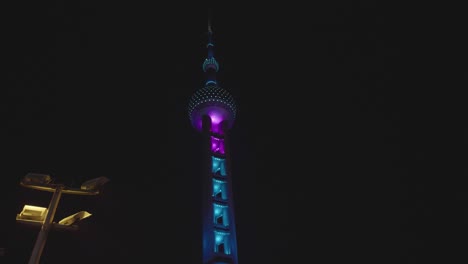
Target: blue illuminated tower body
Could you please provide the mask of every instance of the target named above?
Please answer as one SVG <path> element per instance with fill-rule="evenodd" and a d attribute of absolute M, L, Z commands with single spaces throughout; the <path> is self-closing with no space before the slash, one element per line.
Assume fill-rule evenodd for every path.
<path fill-rule="evenodd" d="M 206 75 L 206 81 L 205 86 L 194 93 L 189 102 L 188 112 L 192 126 L 202 134 L 203 146 L 203 168 L 202 177 L 203 185 L 202 218 L 202 252 L 203 264 L 238 264 L 237 250 L 236 229 L 234 213 L 234 204 L 232 190 L 230 154 L 228 132 L 235 120 L 236 110 L 234 99 L 228 92 L 220 87 L 215 77 L 219 69 L 219 65 L 214 56 L 214 46 L 211 27 L 208 23 L 208 42 L 207 47 L 208 55 L 203 64 L 202 68 Z"/>

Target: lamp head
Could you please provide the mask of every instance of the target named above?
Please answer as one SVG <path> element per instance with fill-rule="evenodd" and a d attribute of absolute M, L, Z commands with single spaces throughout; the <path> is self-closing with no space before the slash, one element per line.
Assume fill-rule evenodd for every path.
<path fill-rule="evenodd" d="M 22 179 L 22 183 L 28 185 L 32 185 L 36 184 L 45 185 L 49 184 L 52 180 L 51 176 L 46 174 L 30 173 L 29 173 Z"/>
<path fill-rule="evenodd" d="M 85 190 L 90 191 L 97 190 L 102 186 L 110 180 L 106 177 L 102 176 L 94 179 L 89 180 L 85 182 L 81 185 L 81 190 Z"/>
<path fill-rule="evenodd" d="M 91 215 L 89 212 L 85 211 L 81 211 L 79 212 L 64 218 L 61 220 L 59 222 L 60 225 L 65 225 L 69 226 L 75 223 L 76 222 L 89 217 Z"/>

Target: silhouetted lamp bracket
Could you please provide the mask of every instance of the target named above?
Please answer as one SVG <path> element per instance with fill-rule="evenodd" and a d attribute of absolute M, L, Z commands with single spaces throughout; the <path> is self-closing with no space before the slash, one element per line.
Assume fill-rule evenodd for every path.
<path fill-rule="evenodd" d="M 100 177 L 90 180 L 87 181 L 82 184 L 80 189 L 84 191 L 93 192 L 93 193 L 95 192 L 99 193 L 100 190 L 103 185 L 109 181 L 109 179 L 105 177 Z"/>
<path fill-rule="evenodd" d="M 96 195 L 100 192 L 103 185 L 109 181 L 109 179 L 105 177 L 100 177 L 93 179 L 87 181 L 82 184 L 80 188 L 74 188 L 68 187 L 62 184 L 54 184 L 50 176 L 51 175 L 33 173 L 29 173 L 21 180 L 20 185 L 25 187 L 38 190 L 51 192 L 55 192 L 58 187 L 62 187 L 61 192 L 66 194 L 87 195 Z"/>
<path fill-rule="evenodd" d="M 67 194 L 84 195 L 95 195 L 99 194 L 102 186 L 110 180 L 105 177 L 100 177 L 84 182 L 80 188 L 74 188 L 68 187 L 62 184 L 55 184 L 50 176 L 46 174 L 29 173 L 20 181 L 20 185 L 32 189 L 43 191 L 54 192 L 48 208 L 30 205 L 25 205 L 22 211 L 16 217 L 17 222 L 38 226 L 41 228 L 28 264 L 38 264 L 49 232 L 52 229 L 77 230 L 78 226 L 73 224 L 92 215 L 86 211 L 80 211 L 61 220 L 57 223 L 53 221 L 58 204 L 63 193 Z"/>

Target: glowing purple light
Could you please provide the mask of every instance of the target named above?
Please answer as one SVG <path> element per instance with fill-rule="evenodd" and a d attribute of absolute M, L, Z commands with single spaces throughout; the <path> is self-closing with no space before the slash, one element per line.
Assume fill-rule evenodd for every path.
<path fill-rule="evenodd" d="M 207 114 L 210 116 L 211 122 L 211 126 L 212 124 L 211 130 L 216 133 L 222 133 L 222 130 L 220 125 L 221 123 L 226 117 L 222 116 L 224 115 L 218 111 L 212 111 Z"/>
<path fill-rule="evenodd" d="M 212 136 L 211 139 L 211 149 L 214 153 L 225 154 L 224 145 L 224 140 L 222 139 L 216 138 Z"/>
<path fill-rule="evenodd" d="M 220 114 L 215 111 L 214 111 L 210 113 L 209 114 L 209 115 L 211 119 L 212 124 L 216 124 L 216 125 L 220 123 L 223 119 L 222 120 L 222 116 L 220 116 Z"/>
<path fill-rule="evenodd" d="M 215 84 L 210 84 L 196 91 L 192 96 L 189 102 L 188 113 L 192 124 L 197 130 L 201 131 L 202 127 L 201 121 L 202 117 L 206 115 L 210 117 L 211 124 L 210 131 L 221 134 L 222 132 L 220 123 L 226 122 L 226 129 L 230 129 L 232 127 L 236 114 L 236 108 L 234 98 L 225 90 L 219 87 Z"/>
<path fill-rule="evenodd" d="M 192 112 L 192 124 L 197 130 L 201 131 L 202 127 L 202 117 L 205 115 L 209 116 L 211 121 L 211 126 L 210 131 L 220 134 L 224 134 L 221 123 L 226 120 L 229 129 L 231 127 L 234 119 L 232 112 L 222 107 L 214 105 L 207 105 L 202 108 Z"/>

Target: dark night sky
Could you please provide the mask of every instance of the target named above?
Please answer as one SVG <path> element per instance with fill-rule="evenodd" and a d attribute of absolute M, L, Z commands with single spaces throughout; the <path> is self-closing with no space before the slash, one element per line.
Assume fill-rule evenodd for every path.
<path fill-rule="evenodd" d="M 445 89 L 428 88 L 448 81 L 431 67 L 436 56 L 432 46 L 425 42 L 426 34 L 405 9 L 354 1 L 328 1 L 293 7 L 276 4 L 246 6 L 236 2 L 212 5 L 215 55 L 221 67 L 218 76 L 219 84 L 236 98 L 238 113 L 231 135 L 234 190 L 240 264 L 267 263 L 337 263 L 344 260 L 357 260 L 362 263 L 466 263 L 466 203 L 468 196 L 463 185 L 463 156 L 459 154 L 466 144 L 461 138 L 466 125 L 456 121 L 461 108 Z M 52 3 L 32 2 L 28 4 L 14 3 L 7 7 L 7 29 L 3 34 L 6 74 L 0 94 L 2 171 L 2 205 L 0 247 L 5 249 L 5 263 L 27 263 L 39 230 L 16 224 L 15 217 L 26 203 L 47 207 L 51 194 L 19 187 L 19 180 L 29 172 L 50 174 L 58 182 L 77 187 L 86 180 L 102 176 L 111 179 L 99 197 L 63 196 L 56 215 L 57 220 L 83 209 L 94 214 L 81 223 L 81 230 L 75 233 L 51 232 L 42 257 L 43 263 L 128 263 L 201 263 L 200 221 L 200 135 L 190 127 L 186 106 L 192 93 L 205 83 L 201 65 L 206 55 L 207 4 L 199 3 L 148 6 L 127 2 L 76 1 L 72 4 L 58 1 Z"/>

